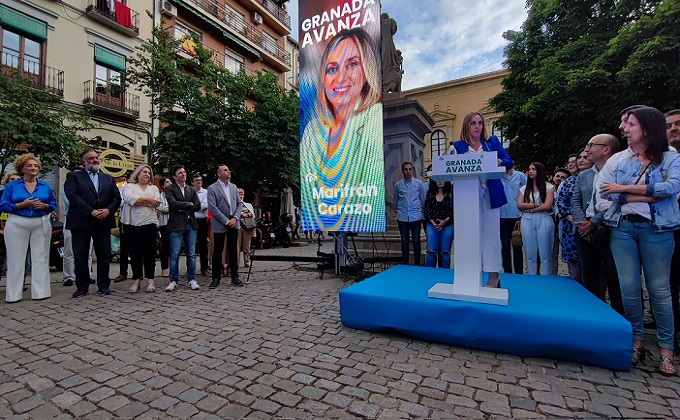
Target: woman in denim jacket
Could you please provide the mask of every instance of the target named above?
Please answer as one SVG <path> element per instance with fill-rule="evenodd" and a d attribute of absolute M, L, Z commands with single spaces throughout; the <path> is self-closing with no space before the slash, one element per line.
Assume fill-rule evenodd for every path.
<path fill-rule="evenodd" d="M 611 239 L 611 248 L 618 271 L 625 312 L 633 328 L 632 366 L 636 365 L 645 358 L 643 317 L 642 313 L 640 263 L 644 271 L 649 298 L 658 327 L 657 332 L 661 361 L 658 370 L 662 375 L 673 376 L 677 374 L 677 368 L 673 365 L 674 327 L 669 280 L 671 259 L 674 247 L 673 230 L 680 229 L 680 213 L 676 196 L 680 189 L 680 154 L 668 150 L 664 115 L 658 110 L 647 106 L 629 111 L 627 124 L 624 129 L 630 150 L 624 159 L 609 159 L 615 166 L 604 181 L 601 192 L 612 204 L 605 214 L 605 223 L 612 228 Z"/>

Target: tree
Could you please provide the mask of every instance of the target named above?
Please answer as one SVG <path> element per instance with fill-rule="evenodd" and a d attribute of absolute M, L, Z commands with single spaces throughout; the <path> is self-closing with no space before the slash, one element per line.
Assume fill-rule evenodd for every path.
<path fill-rule="evenodd" d="M 661 108 L 670 106 L 668 98 L 678 98 L 678 58 L 680 51 L 677 23 L 679 2 L 658 0 L 586 0 L 575 2 L 567 0 L 530 0 L 528 17 L 520 31 L 510 31 L 503 35 L 510 42 L 505 51 L 506 66 L 511 72 L 502 82 L 504 90 L 490 101 L 491 106 L 503 114 L 498 123 L 511 140 L 510 152 L 520 168 L 526 168 L 531 161 L 544 162 L 550 167 L 563 165 L 568 155 L 581 149 L 594 134 L 603 133 L 617 134 L 619 111 L 633 103 L 644 103 Z"/>
<path fill-rule="evenodd" d="M 299 108 L 297 96 L 279 86 L 277 77 L 270 73 L 246 74 L 245 69 L 235 74 L 213 62 L 212 52 L 205 49 L 195 38 L 190 59 L 179 57 L 177 51 L 186 40 L 176 40 L 167 32 L 158 27 L 153 30 L 154 38 L 144 45 L 131 60 L 126 76 L 128 81 L 141 87 L 146 95 L 151 96 L 154 107 L 151 117 L 160 119 L 162 127 L 151 148 L 153 164 L 160 173 L 177 163 L 185 165 L 189 171 L 205 174 L 210 180 L 215 178 L 215 164 L 224 163 L 230 167 L 234 181 L 252 191 L 261 185 L 275 188 L 299 184 Z"/>
<path fill-rule="evenodd" d="M 22 78 L 17 74 L 12 75 L 0 74 L 0 140 L 2 144 L 0 151 L 0 177 L 4 174 L 8 164 L 12 162 L 19 153 L 30 152 L 39 156 L 45 169 L 55 166 L 66 167 L 77 160 L 88 145 L 88 139 L 80 134 L 94 127 L 87 113 L 73 110 L 62 103 L 60 97 L 52 93 L 34 88 L 29 80 Z"/>

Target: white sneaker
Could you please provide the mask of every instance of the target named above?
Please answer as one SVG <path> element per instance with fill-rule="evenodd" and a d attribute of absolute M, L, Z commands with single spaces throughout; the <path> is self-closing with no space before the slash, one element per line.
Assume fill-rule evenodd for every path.
<path fill-rule="evenodd" d="M 176 282 L 173 281 L 169 283 L 169 284 L 165 289 L 166 292 L 170 292 L 175 290 L 176 286 Z"/>
<path fill-rule="evenodd" d="M 199 288 L 199 284 L 194 280 L 193 280 L 189 282 L 189 285 L 192 290 L 198 290 Z"/>

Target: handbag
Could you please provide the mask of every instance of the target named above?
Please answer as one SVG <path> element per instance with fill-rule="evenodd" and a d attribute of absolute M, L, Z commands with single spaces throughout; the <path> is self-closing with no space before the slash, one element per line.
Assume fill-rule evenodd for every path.
<path fill-rule="evenodd" d="M 520 221 L 517 221 L 513 229 L 511 238 L 512 246 L 518 247 L 522 247 L 523 243 L 521 230 L 521 226 Z"/>
<path fill-rule="evenodd" d="M 251 230 L 255 228 L 256 228 L 256 223 L 253 217 L 243 217 L 240 219 L 241 227 L 246 230 Z"/>

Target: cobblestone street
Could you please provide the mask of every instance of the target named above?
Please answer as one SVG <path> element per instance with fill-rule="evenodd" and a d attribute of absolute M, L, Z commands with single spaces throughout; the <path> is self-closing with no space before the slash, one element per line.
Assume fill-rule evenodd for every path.
<path fill-rule="evenodd" d="M 653 335 L 647 338 L 652 358 L 629 372 L 613 372 L 604 369 L 547 359 L 523 358 L 424 342 L 397 335 L 374 334 L 341 326 L 337 292 L 351 283 L 329 273 L 319 280 L 314 264 L 256 261 L 248 286 L 237 288 L 225 283 L 210 291 L 208 278 L 197 276 L 201 289 L 194 292 L 184 285 L 171 294 L 162 291 L 167 279 L 157 278 L 159 292 L 127 294 L 131 280 L 112 285 L 115 294 L 105 297 L 95 295 L 96 285 L 90 288 L 91 295 L 76 300 L 69 297 L 75 288 L 61 286 L 61 272 L 52 272 L 53 298 L 34 303 L 26 291 L 22 302 L 15 304 L 0 303 L 2 319 L 0 334 L 0 417 L 35 418 L 245 418 L 258 417 L 307 418 L 334 417 L 397 418 L 401 417 L 460 418 L 504 417 L 525 418 L 581 417 L 680 418 L 680 377 L 666 378 L 655 372 L 659 359 Z M 261 252 L 266 254 L 315 255 L 316 245 Z M 118 264 L 112 264 L 112 277 L 118 274 Z M 325 251 L 330 252 L 330 242 L 324 242 Z"/>

